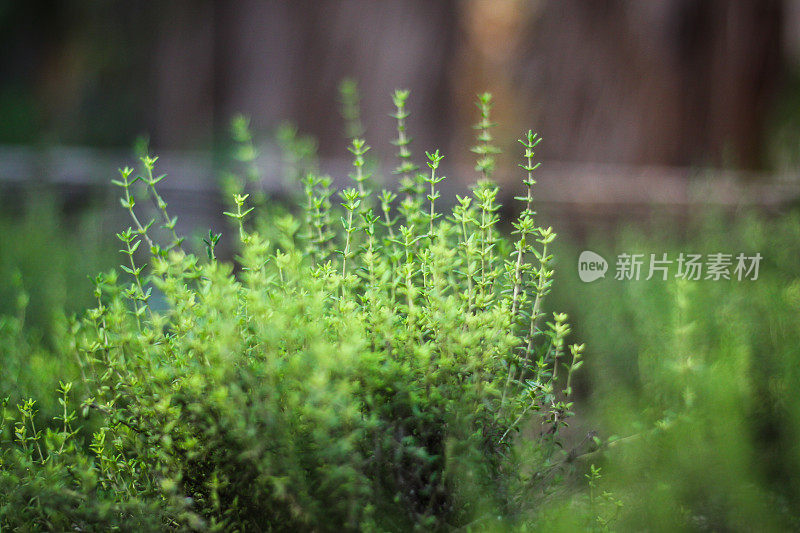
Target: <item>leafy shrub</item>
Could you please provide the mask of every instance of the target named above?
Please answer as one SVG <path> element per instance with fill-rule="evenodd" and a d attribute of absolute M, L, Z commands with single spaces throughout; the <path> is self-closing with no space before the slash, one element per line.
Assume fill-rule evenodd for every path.
<path fill-rule="evenodd" d="M 800 462 L 800 402 L 792 392 L 800 380 L 798 369 L 800 282 L 800 218 L 796 212 L 776 217 L 738 213 L 735 220 L 715 214 L 686 222 L 686 237 L 678 238 L 672 225 L 653 230 L 640 226 L 622 231 L 610 241 L 607 235 L 595 237 L 588 246 L 610 259 L 616 253 L 687 253 L 759 253 L 763 256 L 757 280 L 745 281 L 615 281 L 610 278 L 585 285 L 574 276 L 564 276 L 552 299 L 572 313 L 581 335 L 592 348 L 585 378 L 591 391 L 586 411 L 603 437 L 618 435 L 621 439 L 607 448 L 601 459 L 605 485 L 626 501 L 618 526 L 626 530 L 642 530 L 658 522 L 664 530 L 765 531 L 796 530 L 800 524 Z M 558 257 L 577 260 L 578 249 L 558 249 Z"/>
<path fill-rule="evenodd" d="M 39 398 L 38 407 L 47 418 L 57 415 L 60 410 L 53 393 L 59 382 L 78 379 L 80 375 L 75 351 L 70 348 L 68 315 L 83 311 L 92 304 L 91 283 L 87 273 L 112 266 L 116 261 L 114 246 L 103 243 L 98 216 L 91 208 L 80 214 L 64 214 L 62 206 L 38 185 L 5 196 L 0 207 L 0 322 L 0 396 L 9 396 L 12 403 L 22 402 L 29 397 Z"/>
<path fill-rule="evenodd" d="M 33 400 L 21 403 L 15 416 L 4 406 L 0 450 L 0 524 L 5 528 L 89 529 L 330 530 L 442 530 L 465 525 L 486 529 L 533 523 L 566 456 L 560 451 L 559 432 L 571 415 L 571 378 L 581 363 L 582 346 L 566 346 L 566 315 L 543 316 L 542 303 L 552 284 L 551 244 L 556 234 L 535 224 L 532 207 L 533 155 L 540 138 L 529 131 L 523 139 L 526 194 L 511 242 L 497 233 L 497 187 L 490 181 L 496 150 L 492 145 L 489 95 L 481 95 L 476 168 L 482 175 L 470 196 L 460 197 L 448 217 L 438 210 L 441 153 L 428 153 L 424 172 L 413 163 L 405 128 L 407 91 L 395 92 L 401 201 L 388 189 L 374 195 L 365 141 L 353 138 L 353 186 L 334 195 L 329 177 L 309 172 L 302 177 L 303 204 L 298 216 L 283 214 L 252 221 L 247 178 L 238 185 L 230 212 L 242 245 L 235 265 L 216 260 L 215 247 L 221 236 L 208 233 L 206 261 L 186 252 L 157 187 L 156 158 L 144 157 L 140 175 L 125 167 L 116 182 L 134 225 L 118 234 L 125 260 L 120 269 L 95 277 L 97 306 L 89 310 L 71 337 L 80 356 L 82 381 L 77 387 L 62 383 L 59 401 L 64 411 L 42 431 Z M 163 231 L 141 217 L 138 187 L 145 188 L 158 209 Z M 88 452 L 82 447 L 72 406 L 79 404 L 93 430 Z M 535 421 L 525 438 L 513 438 L 532 417 Z M 251 143 L 240 120 L 240 141 Z M 253 159 L 252 150 L 244 150 L 243 162 Z"/>

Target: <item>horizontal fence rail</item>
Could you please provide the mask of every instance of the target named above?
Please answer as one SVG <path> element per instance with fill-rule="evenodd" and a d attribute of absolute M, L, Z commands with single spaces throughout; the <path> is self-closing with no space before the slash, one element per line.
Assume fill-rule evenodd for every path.
<path fill-rule="evenodd" d="M 635 217 L 655 210 L 686 214 L 700 206 L 720 206 L 724 208 L 754 207 L 771 210 L 793 205 L 800 197 L 800 175 L 773 176 L 729 170 L 607 165 L 545 161 L 536 172 L 535 198 L 540 211 L 560 217 L 618 217 L 626 214 Z M 116 177 L 118 168 L 125 165 L 138 166 L 130 152 L 76 147 L 37 148 L 18 146 L 0 146 L 0 196 L 15 194 L 14 190 L 33 184 L 47 185 L 68 195 L 84 189 L 104 191 L 112 197 L 111 179 Z M 159 154 L 157 172 L 169 176 L 158 185 L 177 215 L 206 227 L 208 220 L 218 218 L 213 210 L 224 203 L 219 191 L 218 178 L 223 168 L 210 152 L 167 152 Z M 284 181 L 281 155 L 275 147 L 264 146 L 256 163 L 262 176 L 261 188 L 269 194 L 279 197 L 287 195 L 289 187 Z M 449 176 L 462 176 L 441 182 L 443 201 L 457 193 L 463 194 L 475 174 L 471 167 L 450 168 Z M 335 186 L 346 186 L 352 167 L 347 158 L 330 158 L 320 161 L 322 171 L 333 176 Z M 496 177 L 502 187 L 501 202 L 507 205 L 514 204 L 512 197 L 521 190 L 520 175 L 500 168 Z M 384 172 L 394 182 L 396 177 Z"/>

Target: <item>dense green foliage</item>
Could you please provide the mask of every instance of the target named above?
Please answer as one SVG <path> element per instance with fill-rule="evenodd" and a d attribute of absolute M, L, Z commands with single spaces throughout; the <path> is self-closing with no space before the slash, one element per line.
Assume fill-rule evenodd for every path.
<path fill-rule="evenodd" d="M 479 100 L 478 184 L 447 213 L 440 208 L 441 153 L 429 153 L 423 173 L 414 162 L 406 127 L 405 91 L 395 93 L 399 190 L 378 192 L 358 116 L 355 87 L 346 83 L 343 93 L 353 164 L 352 187 L 336 193 L 313 159 L 313 142 L 287 126 L 279 132 L 289 182 L 296 184 L 297 209 L 270 205 L 258 186 L 255 145 L 244 117 L 234 120 L 235 160 L 224 179 L 233 233 L 206 235 L 205 246 L 191 255 L 158 191 L 157 161 L 145 156 L 139 172 L 124 168 L 117 183 L 133 226 L 118 234 L 124 264 L 94 278 L 94 295 L 85 274 L 105 262 L 91 224 L 71 238 L 43 204 L 20 219 L 5 217 L 0 251 L 0 527 L 1 531 L 326 530 L 540 530 L 779 531 L 800 529 L 800 403 L 792 393 L 799 381 L 800 217 L 724 216 L 602 233 L 577 249 L 535 224 L 532 201 L 536 135 L 523 137 L 521 212 L 510 240 L 498 232 L 497 188 L 489 181 L 495 165 L 488 96 Z M 580 282 L 574 272 L 578 251 L 587 247 L 610 259 L 620 253 L 759 253 L 764 257 L 757 280 L 684 281 L 671 280 Z M 548 309 L 567 309 L 588 349 L 583 373 L 581 346 L 566 347 L 567 319 Z M 217 260 L 219 244 L 239 249 L 234 263 Z M 71 322 L 63 312 L 92 307 Z M 561 277 L 550 291 L 554 267 Z"/>
<path fill-rule="evenodd" d="M 577 332 L 590 348 L 581 387 L 591 392 L 582 411 L 605 439 L 616 434 L 621 439 L 608 447 L 602 457 L 591 457 L 603 470 L 603 483 L 625 502 L 617 527 L 623 530 L 647 530 L 657 523 L 664 531 L 786 531 L 800 528 L 800 402 L 796 395 L 800 354 L 800 220 L 797 213 L 773 217 L 729 213 L 699 216 L 682 223 L 659 223 L 595 236 L 586 246 L 610 260 L 618 253 L 670 254 L 673 259 L 680 253 L 759 253 L 763 256 L 757 280 L 684 281 L 680 280 L 614 281 L 613 262 L 607 278 L 585 285 L 574 275 L 562 275 L 551 301 L 572 313 Z M 577 252 L 564 245 L 555 253 L 565 264 L 577 264 Z"/>
<path fill-rule="evenodd" d="M 542 304 L 552 282 L 550 246 L 556 234 L 535 224 L 532 206 L 537 136 L 530 132 L 521 140 L 526 191 L 512 242 L 497 233 L 497 188 L 490 180 L 494 164 L 488 94 L 480 96 L 476 170 L 482 175 L 470 196 L 460 197 L 451 213 L 438 211 L 441 154 L 428 153 L 424 172 L 413 163 L 405 130 L 407 91 L 395 93 L 402 201 L 388 189 L 374 195 L 364 140 L 352 138 L 353 187 L 334 194 L 329 176 L 302 174 L 303 203 L 298 215 L 250 213 L 251 175 L 226 181 L 234 200 L 230 211 L 241 245 L 235 265 L 217 260 L 215 248 L 221 237 L 209 232 L 203 259 L 187 252 L 158 189 L 155 158 L 143 157 L 140 173 L 125 167 L 116 181 L 134 225 L 118 234 L 124 261 L 119 269 L 95 277 L 96 304 L 65 335 L 61 353 L 78 357 L 81 379 L 61 384 L 57 400 L 62 410 L 51 420 L 41 420 L 34 399 L 4 405 L 0 422 L 0 525 L 3 529 L 98 530 L 331 530 L 442 530 L 470 524 L 483 530 L 535 524 L 537 506 L 544 505 L 567 458 L 558 436 L 571 414 L 572 375 L 581 363 L 582 346 L 566 346 L 566 314 L 544 315 Z M 239 161 L 252 163 L 254 155 L 245 120 L 236 122 Z M 160 222 L 144 218 L 140 200 L 149 195 Z M 532 424 L 523 438 L 516 438 L 523 424 Z"/>
<path fill-rule="evenodd" d="M 111 267 L 117 261 L 113 242 L 103 235 L 99 217 L 91 208 L 80 213 L 62 213 L 62 206 L 40 186 L 34 186 L 26 191 L 22 201 L 12 204 L 13 195 L 8 195 L 0 205 L 0 323 L 0 397 L 7 397 L 15 404 L 29 397 L 37 398 L 39 411 L 48 418 L 57 415 L 60 409 L 53 393 L 61 380 L 73 380 L 80 377 L 76 354 L 68 348 L 70 341 L 68 315 L 82 312 L 92 304 L 91 283 L 88 273 Z"/>

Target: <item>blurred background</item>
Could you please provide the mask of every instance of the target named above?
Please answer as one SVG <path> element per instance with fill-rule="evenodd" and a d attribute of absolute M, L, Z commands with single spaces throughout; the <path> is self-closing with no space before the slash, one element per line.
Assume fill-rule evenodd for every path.
<path fill-rule="evenodd" d="M 800 142 L 800 3 L 794 0 L 540 1 L 536 0 L 348 1 L 175 1 L 161 2 L 6 0 L 0 2 L 0 138 L 2 149 L 0 180 L 35 178 L 11 173 L 18 169 L 9 165 L 21 148 L 85 147 L 127 150 L 139 135 L 148 135 L 153 152 L 213 150 L 226 140 L 229 121 L 236 112 L 252 117 L 254 130 L 266 134 L 287 119 L 317 139 L 323 159 L 346 156 L 336 88 L 344 76 L 358 80 L 362 97 L 362 117 L 370 144 L 382 158 L 392 156 L 391 90 L 402 87 L 412 90 L 410 128 L 417 152 L 439 146 L 454 164 L 469 164 L 475 94 L 487 90 L 495 94 L 499 141 L 510 148 L 523 131 L 532 128 L 543 136 L 540 159 L 573 165 L 583 174 L 589 164 L 616 167 L 610 174 L 635 175 L 637 166 L 659 167 L 648 179 L 686 177 L 685 169 L 707 168 L 754 171 L 771 177 L 793 171 Z M 85 175 L 75 179 L 91 182 L 101 176 Z M 99 151 L 79 153 L 89 159 Z"/>
<path fill-rule="evenodd" d="M 235 112 L 252 116 L 256 130 L 265 131 L 288 119 L 318 139 L 322 156 L 342 154 L 336 87 L 345 75 L 358 79 L 363 97 L 363 119 L 375 143 L 392 137 L 389 94 L 398 86 L 412 89 L 413 123 L 419 146 L 452 148 L 474 120 L 474 94 L 489 89 L 497 98 L 496 118 L 509 138 L 532 126 L 546 138 L 541 155 L 548 159 L 636 165 L 708 165 L 771 170 L 785 162 L 769 143 L 777 137 L 793 149 L 799 140 L 786 130 L 800 120 L 793 108 L 800 55 L 800 3 L 790 0 L 537 1 L 533 0 L 353 1 L 173 1 L 160 3 L 82 0 L 0 2 L 0 117 L 0 139 L 3 143 L 127 147 L 138 134 L 149 134 L 154 150 L 212 148 Z"/>
<path fill-rule="evenodd" d="M 693 523 L 691 530 L 773 530 L 772 515 L 800 530 L 800 401 L 796 399 L 800 353 L 800 220 L 795 211 L 800 195 L 800 0 L 636 0 L 236 1 L 0 0 L 0 367 L 0 388 L 30 395 L 75 370 L 68 349 L 59 345 L 68 315 L 93 303 L 88 275 L 118 264 L 113 233 L 128 225 L 109 180 L 145 146 L 160 157 L 157 171 L 169 174 L 161 187 L 183 235 L 211 229 L 233 235 L 223 219 L 218 181 L 228 166 L 231 118 L 238 112 L 251 117 L 260 156 L 257 161 L 266 189 L 282 195 L 285 159 L 276 143 L 278 129 L 287 119 L 316 141 L 321 169 L 346 180 L 349 161 L 337 87 L 346 76 L 358 80 L 362 119 L 375 162 L 391 170 L 395 136 L 390 95 L 395 88 L 411 89 L 409 129 L 417 162 L 424 149 L 444 151 L 445 200 L 475 181 L 473 145 L 476 93 L 493 92 L 496 143 L 504 149 L 497 173 L 509 219 L 520 183 L 518 138 L 530 128 L 540 133 L 537 203 L 539 222 L 560 232 L 552 308 L 570 312 L 576 341 L 587 342 L 586 366 L 578 384 L 582 414 L 576 430 L 598 430 L 601 435 L 637 435 L 656 424 L 683 428 L 661 439 L 620 446 L 603 463 L 610 487 L 628 497 L 628 530 Z M 587 247 L 611 259 L 616 253 L 759 252 L 764 256 L 761 281 L 750 284 L 699 282 L 688 287 L 671 282 L 579 282 L 575 268 L 578 251 Z M 391 173 L 379 172 L 391 187 Z"/>

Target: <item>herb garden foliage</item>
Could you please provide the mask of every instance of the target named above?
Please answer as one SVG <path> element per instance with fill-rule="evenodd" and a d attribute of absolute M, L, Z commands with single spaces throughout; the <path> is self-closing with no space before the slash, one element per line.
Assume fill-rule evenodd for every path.
<path fill-rule="evenodd" d="M 141 174 L 125 167 L 116 181 L 134 225 L 119 234 L 124 260 L 120 270 L 95 277 L 97 304 L 74 329 L 73 350 L 79 354 L 83 383 L 62 385 L 58 399 L 63 409 L 54 422 L 38 419 L 34 400 L 4 406 L 0 427 L 0 523 L 3 529 L 163 529 L 256 530 L 351 529 L 372 530 L 443 529 L 490 519 L 509 526 L 532 516 L 530 506 L 560 460 L 557 434 L 570 414 L 571 376 L 580 364 L 582 346 L 565 347 L 566 315 L 543 316 L 542 303 L 552 284 L 550 245 L 556 234 L 535 224 L 532 204 L 537 136 L 529 131 L 523 138 L 524 205 L 510 243 L 497 233 L 497 187 L 490 181 L 496 150 L 492 145 L 489 95 L 480 96 L 476 169 L 481 177 L 470 196 L 460 197 L 449 215 L 439 211 L 440 152 L 428 153 L 424 168 L 414 165 L 405 128 L 407 91 L 395 94 L 401 201 L 387 189 L 376 195 L 364 156 L 369 148 L 362 139 L 352 138 L 353 187 L 334 194 L 330 178 L 309 172 L 302 180 L 303 206 L 300 216 L 266 217 L 255 232 L 248 193 L 237 191 L 230 212 L 242 245 L 235 265 L 216 260 L 217 235 L 209 234 L 204 259 L 186 253 L 157 186 L 163 176 L 154 176 L 156 158 L 145 157 Z M 154 201 L 160 222 L 144 219 L 140 199 L 143 187 Z M 538 421 L 524 438 L 513 439 L 531 418 Z"/>

